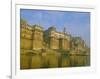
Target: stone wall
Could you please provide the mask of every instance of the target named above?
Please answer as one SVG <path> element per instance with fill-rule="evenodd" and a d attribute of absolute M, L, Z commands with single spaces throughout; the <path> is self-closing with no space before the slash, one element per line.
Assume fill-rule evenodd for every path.
<path fill-rule="evenodd" d="M 38 29 L 34 29 L 33 32 L 33 38 L 32 36 L 33 39 L 32 40 L 33 44 L 32 42 L 33 46 L 32 49 L 35 50 L 44 48 L 43 47 L 43 31 L 42 31 Z"/>
<path fill-rule="evenodd" d="M 23 54 L 21 54 L 21 61 L 20 65 L 21 69 L 29 69 L 44 68 L 54 68 L 59 67 L 57 68 L 64 67 L 77 67 L 90 66 L 90 56 L 88 55 L 80 55 L 70 54 L 67 52 L 59 52 L 52 50 L 48 51 L 50 50 L 45 50 L 47 51 L 39 51 L 41 52 L 37 51 L 38 53 L 38 54 L 34 51 L 30 53 L 31 52 L 25 53 L 25 50 Z"/>
<path fill-rule="evenodd" d="M 50 42 L 50 49 L 59 49 L 59 39 L 54 37 L 51 37 L 49 38 Z"/>
<path fill-rule="evenodd" d="M 23 49 L 32 49 L 32 30 L 30 30 L 26 28 L 23 28 L 19 31 L 21 32 L 20 35 L 20 47 Z"/>
<path fill-rule="evenodd" d="M 70 37 L 66 35 L 68 34 L 61 33 L 56 31 L 56 28 L 53 28 L 53 27 L 45 31 L 44 32 L 43 28 L 38 25 L 31 26 L 27 24 L 21 24 L 20 35 L 20 68 L 22 69 L 26 69 L 43 68 L 47 68 L 64 67 L 72 67 L 89 66 L 90 64 L 90 48 L 88 48 L 85 44 L 85 43 L 82 39 L 78 38 L 74 38 L 70 39 Z"/>

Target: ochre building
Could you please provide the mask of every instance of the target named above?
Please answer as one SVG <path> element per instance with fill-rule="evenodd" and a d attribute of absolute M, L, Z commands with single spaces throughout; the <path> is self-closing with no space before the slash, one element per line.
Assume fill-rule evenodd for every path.
<path fill-rule="evenodd" d="M 86 46 L 85 42 L 79 37 L 73 37 L 69 34 L 66 33 L 65 28 L 62 32 L 58 32 L 54 26 L 52 26 L 49 28 L 45 30 L 44 29 L 44 28 L 39 25 L 29 25 L 28 23 L 22 22 L 21 21 L 20 28 L 20 67 L 21 69 L 25 69 L 42 68 L 63 67 L 68 67 L 85 66 L 89 66 L 90 64 L 90 48 Z"/>

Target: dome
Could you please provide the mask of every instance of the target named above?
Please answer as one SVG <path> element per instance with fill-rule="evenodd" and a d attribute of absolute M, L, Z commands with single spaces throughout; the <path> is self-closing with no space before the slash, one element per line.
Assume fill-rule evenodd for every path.
<path fill-rule="evenodd" d="M 51 26 L 49 29 L 49 30 L 56 31 L 56 27 L 55 26 Z"/>

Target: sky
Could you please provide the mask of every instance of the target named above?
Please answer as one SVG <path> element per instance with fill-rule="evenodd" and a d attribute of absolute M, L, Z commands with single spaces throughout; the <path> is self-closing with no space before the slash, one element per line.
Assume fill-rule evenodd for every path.
<path fill-rule="evenodd" d="M 64 26 L 66 29 L 66 31 L 67 33 L 72 35 L 73 36 L 78 36 L 80 37 L 86 42 L 87 46 L 90 46 L 90 13 L 88 12 L 82 12 L 68 11 L 64 11 L 48 10 L 43 10 L 27 9 L 21 9 L 20 12 L 20 17 L 21 19 L 25 19 L 28 23 L 28 24 L 32 25 L 36 24 L 41 25 L 44 29 L 45 30 L 52 26 L 55 26 L 57 31 L 62 32 L 63 32 Z"/>

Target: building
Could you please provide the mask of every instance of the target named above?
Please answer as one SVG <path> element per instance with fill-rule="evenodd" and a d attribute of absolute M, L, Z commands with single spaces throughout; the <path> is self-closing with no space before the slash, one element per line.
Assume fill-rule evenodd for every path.
<path fill-rule="evenodd" d="M 55 49 L 68 50 L 70 47 L 70 37 L 66 34 L 63 32 L 57 32 L 55 27 L 52 27 L 48 28 L 45 32 L 42 27 L 38 25 L 35 25 L 31 26 L 27 24 L 26 26 L 22 25 L 21 26 L 21 31 L 20 29 L 21 35 L 21 48 L 24 49 L 29 49 L 36 50 L 45 48 L 44 44 L 43 43 L 47 44 L 49 46 L 47 47 L 51 49 Z M 25 44 L 26 43 L 28 44 Z"/>
<path fill-rule="evenodd" d="M 55 27 L 56 26 L 52 26 L 46 30 L 44 30 L 44 28 L 39 25 L 30 25 L 25 21 L 21 20 L 20 29 L 20 65 L 21 69 L 25 69 L 38 68 L 55 67 L 66 67 L 81 66 L 85 66 L 90 65 L 90 48 L 86 46 L 85 42 L 79 37 L 73 37 L 66 32 L 66 27 L 62 32 L 58 32 Z"/>
<path fill-rule="evenodd" d="M 43 49 L 43 28 L 37 25 L 35 25 L 31 28 L 33 29 L 32 32 L 33 32 L 32 39 L 32 47 L 33 45 L 32 49 L 34 50 Z"/>
<path fill-rule="evenodd" d="M 70 36 L 68 35 L 63 32 L 57 32 L 55 27 L 53 26 L 49 28 L 45 31 L 45 40 L 48 44 L 50 49 L 55 49 L 68 50 L 70 47 Z"/>

